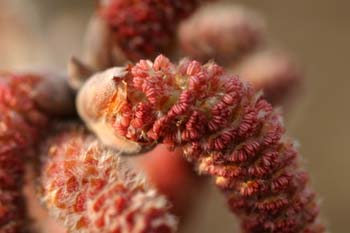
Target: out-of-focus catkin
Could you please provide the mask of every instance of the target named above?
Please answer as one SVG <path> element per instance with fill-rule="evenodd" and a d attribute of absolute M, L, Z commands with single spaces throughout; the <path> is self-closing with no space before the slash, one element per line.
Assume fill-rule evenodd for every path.
<path fill-rule="evenodd" d="M 51 214 L 63 222 L 70 232 L 86 232 L 93 233 L 97 232 L 140 233 L 168 233 L 175 232 L 176 226 L 176 220 L 169 212 L 169 205 L 165 198 L 161 196 L 153 189 L 147 186 L 143 180 L 134 173 L 127 169 L 118 156 L 118 153 L 104 148 L 94 136 L 88 134 L 81 126 L 71 124 L 58 127 L 48 140 L 42 150 L 44 161 L 44 165 L 41 178 L 42 185 L 43 199 Z"/>
<path fill-rule="evenodd" d="M 136 61 L 142 58 L 153 58 L 161 52 L 164 53 L 170 50 L 173 44 L 173 39 L 178 23 L 193 12 L 203 0 L 138 0 L 134 1 L 126 0 L 105 0 L 100 2 L 100 6 L 97 13 L 107 22 L 112 32 L 113 39 L 123 52 L 126 57 L 132 61 Z"/>
<path fill-rule="evenodd" d="M 263 41 L 264 24 L 263 21 L 256 13 L 237 5 L 218 3 L 220 4 L 209 5 L 200 9 L 196 12 L 187 20 L 181 23 L 179 27 L 178 34 L 179 42 L 180 46 L 187 56 L 204 62 L 213 59 L 221 64 L 226 64 L 232 62 L 237 63 L 243 56 L 252 51 L 261 45 Z"/>
<path fill-rule="evenodd" d="M 235 64 L 232 69 L 237 71 L 244 79 L 252 84 L 256 90 L 264 90 L 264 95 L 267 100 L 274 105 L 286 104 L 291 97 L 299 90 L 302 85 L 303 73 L 301 69 L 296 62 L 291 59 L 287 54 L 280 51 L 266 50 L 252 55 L 243 60 L 238 66 Z"/>
<path fill-rule="evenodd" d="M 17 75 L 3 72 L 0 76 L 0 232 L 9 233 L 15 233 L 29 232 L 28 222 L 28 218 L 26 214 L 24 198 L 22 194 L 22 190 L 24 179 L 25 162 L 33 153 L 33 147 L 38 141 L 42 129 L 46 126 L 47 122 L 46 116 L 38 107 L 33 98 L 33 90 L 41 81 L 40 77 L 33 75 Z"/>
<path fill-rule="evenodd" d="M 248 83 L 240 80 L 237 76 L 228 74 L 219 66 L 214 63 L 202 65 L 198 62 L 185 59 L 176 66 L 163 56 L 158 56 L 154 62 L 143 60 L 136 64 L 98 74 L 86 83 L 79 93 L 77 102 L 80 115 L 99 136 L 98 125 L 113 130 L 114 141 L 124 140 L 119 146 L 124 147 L 136 143 L 142 147 L 159 143 L 163 143 L 173 147 L 181 147 L 186 158 L 196 165 L 199 173 L 213 175 L 217 185 L 226 195 L 230 209 L 241 218 L 243 232 L 306 233 L 319 233 L 324 231 L 317 218 L 319 210 L 315 194 L 310 187 L 307 173 L 301 169 L 298 163 L 299 154 L 292 140 L 286 136 L 281 117 L 261 95 L 255 93 Z M 100 100 L 93 108 L 90 107 L 94 99 Z M 91 85 L 100 80 L 100 86 Z M 143 149 L 134 147 L 137 153 Z"/>

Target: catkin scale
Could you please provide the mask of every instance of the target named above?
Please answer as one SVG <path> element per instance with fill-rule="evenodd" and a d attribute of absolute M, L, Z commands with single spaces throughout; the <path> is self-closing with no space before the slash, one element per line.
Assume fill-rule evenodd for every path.
<path fill-rule="evenodd" d="M 154 62 L 143 60 L 134 65 L 128 65 L 120 74 L 100 73 L 91 79 L 101 79 L 110 80 L 109 87 L 114 86 L 114 94 L 104 96 L 105 106 L 101 106 L 100 111 L 92 118 L 83 113 L 89 109 L 80 112 L 81 117 L 89 124 L 95 116 L 107 128 L 114 130 L 114 136 L 126 138 L 130 143 L 135 142 L 142 146 L 148 146 L 159 143 L 182 148 L 185 157 L 195 165 L 199 173 L 213 175 L 217 185 L 223 192 L 227 198 L 230 209 L 241 218 L 243 232 L 277 232 L 281 233 L 310 232 L 325 232 L 318 221 L 318 205 L 314 193 L 309 187 L 307 175 L 298 164 L 299 155 L 292 140 L 285 136 L 282 118 L 261 95 L 255 93 L 248 83 L 240 80 L 237 76 L 226 74 L 222 68 L 213 63 L 202 65 L 197 61 L 183 60 L 177 67 L 164 56 L 158 56 Z M 89 96 L 89 81 L 78 94 L 78 108 L 83 108 L 81 102 Z M 103 93 L 104 86 L 95 91 Z M 100 138 L 104 135 L 97 133 Z"/>

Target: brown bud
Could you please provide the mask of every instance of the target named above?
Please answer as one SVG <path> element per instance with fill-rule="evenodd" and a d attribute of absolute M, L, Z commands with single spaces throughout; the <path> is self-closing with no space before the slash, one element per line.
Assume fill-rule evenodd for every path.
<path fill-rule="evenodd" d="M 46 113 L 54 115 L 66 115 L 71 114 L 74 110 L 74 97 L 72 92 L 65 77 L 62 75 L 47 72 L 40 75 L 41 79 L 37 86 L 34 88 L 33 92 L 34 100 Z"/>
<path fill-rule="evenodd" d="M 126 85 L 121 84 L 116 86 L 115 78 L 117 79 L 125 76 L 126 72 L 125 68 L 112 68 L 102 72 L 98 73 L 91 77 L 80 90 L 77 97 L 77 109 L 80 116 L 86 123 L 89 128 L 93 130 L 104 144 L 115 148 L 123 152 L 132 154 L 140 153 L 142 149 L 145 151 L 140 145 L 134 142 L 127 140 L 114 132 L 111 128 L 107 127 L 103 113 L 103 110 L 109 107 L 109 104 L 112 98 L 119 101 L 114 102 L 113 107 L 119 110 L 126 98 Z"/>
<path fill-rule="evenodd" d="M 112 33 L 110 28 L 104 20 L 97 16 L 93 16 L 90 20 L 85 38 L 85 42 L 83 59 L 86 64 L 92 68 L 98 71 L 117 65 L 122 65 L 127 61 L 120 49 L 116 45 L 112 37 Z"/>

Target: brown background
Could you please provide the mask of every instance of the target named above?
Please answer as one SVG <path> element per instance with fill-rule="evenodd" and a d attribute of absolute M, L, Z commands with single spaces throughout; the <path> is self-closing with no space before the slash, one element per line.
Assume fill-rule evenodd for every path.
<path fill-rule="evenodd" d="M 321 197 L 323 214 L 330 227 L 331 232 L 344 233 L 350 232 L 348 225 L 350 212 L 350 141 L 349 133 L 350 129 L 350 107 L 348 102 L 350 98 L 349 56 L 350 52 L 350 2 L 346 0 L 296 0 L 292 1 L 260 0 L 241 0 L 236 2 L 252 8 L 265 17 L 267 26 L 270 43 L 288 49 L 304 66 L 306 74 L 304 92 L 297 99 L 291 111 L 288 112 L 287 121 L 289 133 L 297 138 L 301 144 L 301 151 L 305 158 L 306 166 L 312 174 L 313 183 Z M 64 1 L 44 0 L 16 0 L 15 12 L 24 12 L 30 23 L 19 23 L 17 27 L 22 27 L 26 36 L 16 40 L 16 49 L 9 50 L 9 46 L 0 50 L 0 68 L 17 67 L 49 66 L 63 69 L 69 56 L 73 54 L 78 54 L 81 49 L 79 40 L 83 35 L 84 29 L 93 4 L 93 0 L 68 0 Z M 214 188 L 209 188 L 200 194 L 200 203 L 196 209 L 192 220 L 186 226 L 184 232 L 193 233 L 199 232 L 204 233 L 218 232 L 223 233 L 234 232 L 232 228 L 237 229 L 233 218 L 226 210 L 224 201 Z M 29 44 L 30 49 L 16 50 Z M 0 27 L 6 27 L 0 17 Z M 15 52 L 22 55 L 14 56 Z"/>

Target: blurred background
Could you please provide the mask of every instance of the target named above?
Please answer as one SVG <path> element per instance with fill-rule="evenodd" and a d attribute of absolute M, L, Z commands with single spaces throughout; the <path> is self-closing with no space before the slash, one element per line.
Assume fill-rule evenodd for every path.
<path fill-rule="evenodd" d="M 251 8 L 258 12 L 266 21 L 268 40 L 273 43 L 290 51 L 303 67 L 306 72 L 303 92 L 298 96 L 288 114 L 286 122 L 289 134 L 298 139 L 301 145 L 300 149 L 305 159 L 305 165 L 312 175 L 313 185 L 318 192 L 322 202 L 322 212 L 331 232 L 344 233 L 349 232 L 348 222 L 350 209 L 350 170 L 347 166 L 350 162 L 350 103 L 350 79 L 349 75 L 350 33 L 350 2 L 346 0 L 329 0 L 307 1 L 302 0 L 284 1 L 238 0 L 232 2 Z M 92 13 L 94 4 L 94 0 L 0 0 L 0 69 L 15 69 L 47 67 L 64 71 L 68 59 L 72 54 L 79 55 L 81 51 L 81 40 L 84 34 L 88 20 Z M 226 209 L 225 202 L 216 189 L 209 185 L 198 194 L 199 200 L 191 217 L 187 222 L 183 232 L 194 233 L 198 232 L 205 233 L 218 232 L 222 233 L 239 232 L 235 221 Z"/>

